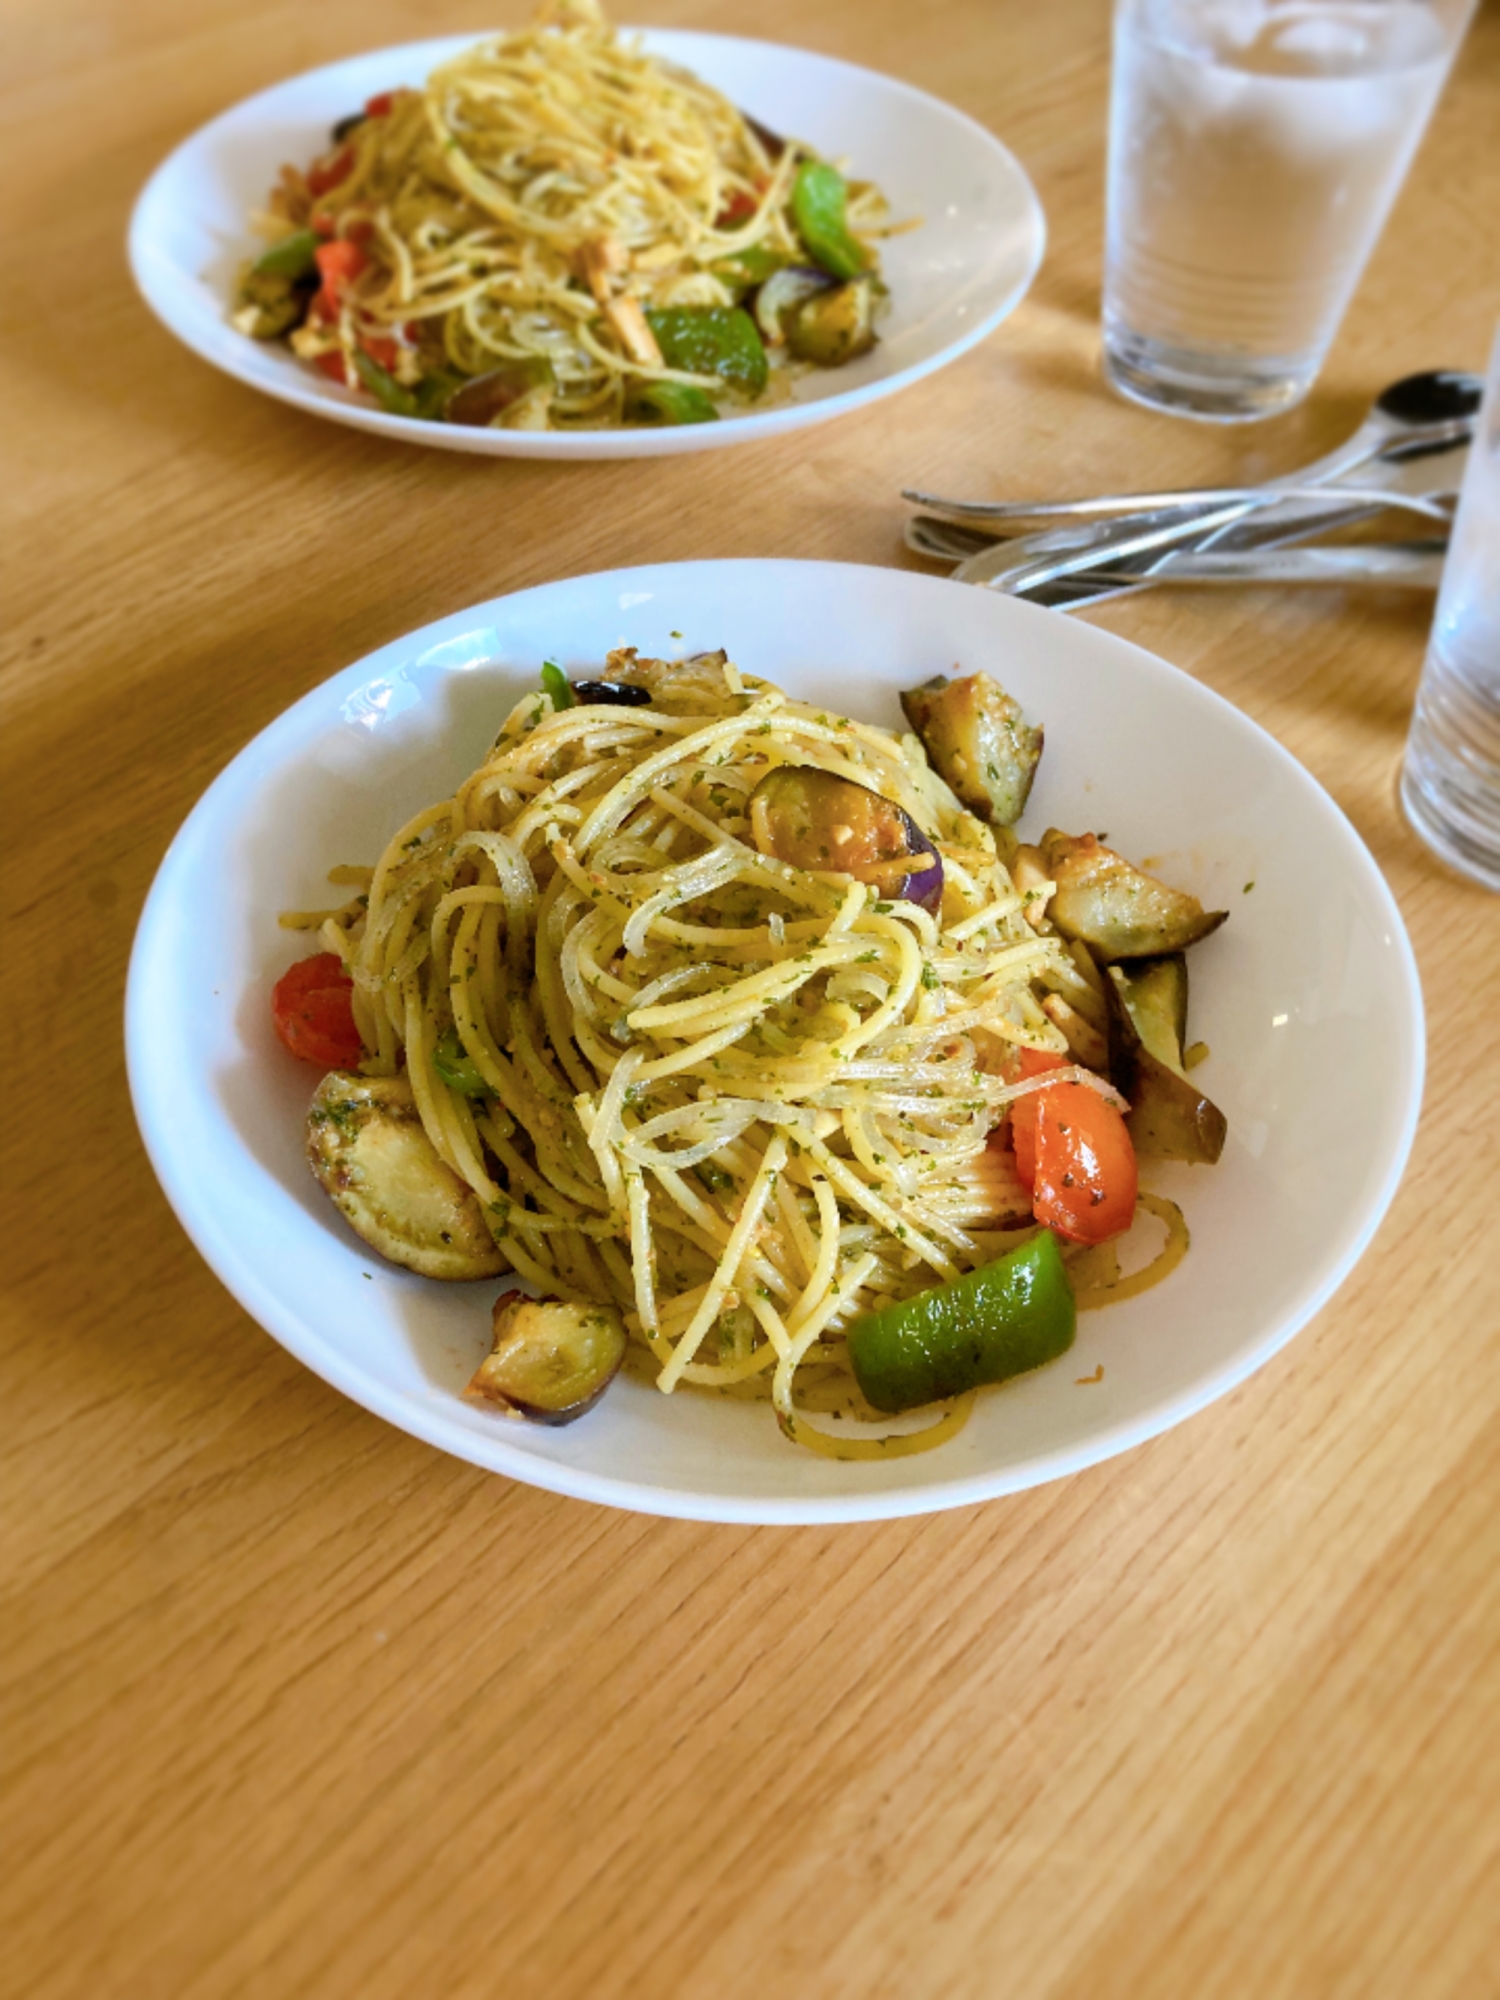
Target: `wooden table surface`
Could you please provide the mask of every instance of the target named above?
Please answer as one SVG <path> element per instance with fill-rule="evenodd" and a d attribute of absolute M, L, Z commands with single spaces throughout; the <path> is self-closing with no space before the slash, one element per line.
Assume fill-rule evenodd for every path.
<path fill-rule="evenodd" d="M 290 72 L 377 44 L 495 23 L 483 0 L 431 12 L 409 1 L 11 0 L 3 80 L 5 682 L 6 1306 L 0 1991 L 41 1996 L 662 1996 L 1061 2000 L 1500 1995 L 1500 1296 L 1496 1276 L 1498 906 L 1430 860 L 1399 817 L 1394 783 L 1431 605 L 1419 596 L 1158 592 L 1092 614 L 1208 682 L 1270 728 L 1334 794 L 1386 870 L 1414 939 L 1429 1004 L 1430 1070 L 1423 1120 L 1403 1190 L 1354 1278 L 1292 1346 L 1233 1396 L 1147 1447 L 1041 1491 L 924 1521 L 803 1531 L 696 1526 L 602 1511 L 484 1475 L 386 1427 L 296 1365 L 231 1302 L 177 1227 L 147 1167 L 128 1105 L 119 1025 L 124 971 L 138 909 L 171 834 L 213 773 L 286 704 L 366 650 L 478 598 L 590 568 L 708 555 L 806 555 L 902 565 L 900 484 L 1015 495 L 1274 472 L 1334 443 L 1385 381 L 1421 366 L 1481 366 L 1500 308 L 1500 12 L 1482 13 L 1318 390 L 1302 412 L 1243 433 L 1171 423 L 1109 399 L 1096 376 L 1108 23 L 1104 0 L 766 1 L 751 19 L 724 0 L 653 0 L 650 18 L 801 43 L 909 78 L 1000 132 L 1035 176 L 1052 240 L 1035 292 L 1002 331 L 945 373 L 856 418 L 719 459 L 567 466 L 484 461 L 375 441 L 268 403 L 182 352 L 134 297 L 121 252 L 130 200 L 158 158 L 207 116 Z"/>

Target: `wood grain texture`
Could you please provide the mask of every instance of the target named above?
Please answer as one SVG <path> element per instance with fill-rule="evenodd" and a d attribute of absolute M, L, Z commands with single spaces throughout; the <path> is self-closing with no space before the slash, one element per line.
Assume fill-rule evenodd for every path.
<path fill-rule="evenodd" d="M 1367 1259 L 1304 1336 L 1236 1394 L 1166 1437 L 1062 1484 L 933 1520 L 829 1531 L 716 1529 L 609 1514 L 484 1476 L 384 1427 L 292 1363 L 226 1297 L 177 1228 L 143 1160 L 127 1101 L 118 1020 L 132 926 L 167 840 L 209 778 L 265 721 L 347 661 L 429 619 L 496 592 L 623 562 L 787 553 L 901 564 L 899 486 L 1013 494 L 1268 474 L 1332 444 L 1385 380 L 1419 366 L 1481 364 L 1500 308 L 1500 11 L 1484 9 L 1317 392 L 1302 411 L 1244 434 L 1170 424 L 1107 398 L 1096 375 L 1108 12 L 1102 0 L 763 1 L 752 30 L 898 72 L 1000 131 L 1033 173 L 1052 225 L 1048 264 L 1014 321 L 952 369 L 854 420 L 718 458 L 577 467 L 487 462 L 385 444 L 269 404 L 183 354 L 133 298 L 121 252 L 130 199 L 159 156 L 223 105 L 294 70 L 377 44 L 493 23 L 485 6 L 258 0 L 11 0 L 3 78 L 4 665 L 5 1333 L 0 1991 L 34 2000 L 403 1995 L 1024 2000 L 1467 2000 L 1500 1993 L 1500 1335 L 1495 1226 L 1500 925 L 1494 900 L 1441 871 L 1403 826 L 1393 787 L 1430 607 L 1404 596 L 1161 592 L 1092 614 L 1204 679 L 1263 723 L 1329 787 L 1387 871 L 1414 937 L 1430 1007 L 1430 1085 L 1410 1173 Z M 653 0 L 655 22 L 744 30 L 728 0 Z"/>

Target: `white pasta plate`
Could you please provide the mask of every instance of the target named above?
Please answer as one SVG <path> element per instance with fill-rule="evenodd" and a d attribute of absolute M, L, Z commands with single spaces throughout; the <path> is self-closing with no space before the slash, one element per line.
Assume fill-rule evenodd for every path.
<path fill-rule="evenodd" d="M 892 299 L 876 349 L 841 369 L 814 370 L 794 383 L 791 399 L 711 424 L 566 433 L 475 428 L 392 416 L 298 362 L 281 343 L 259 343 L 233 330 L 226 317 L 238 266 L 257 246 L 248 226 L 286 160 L 303 165 L 327 147 L 330 125 L 380 91 L 423 81 L 433 68 L 474 44 L 470 34 L 371 52 L 294 77 L 241 103 L 191 135 L 156 171 L 138 199 L 129 229 L 129 257 L 136 281 L 150 308 L 189 349 L 240 381 L 304 410 L 390 438 L 483 454 L 567 459 L 666 455 L 770 437 L 858 409 L 915 381 L 957 357 L 993 330 L 1023 298 L 1041 261 L 1046 234 L 1042 212 L 1024 170 L 996 138 L 966 115 L 900 81 L 825 56 L 755 41 L 694 32 L 649 30 L 646 49 L 698 74 L 769 126 L 799 136 L 882 186 L 896 219 L 921 218 L 921 227 L 888 240 L 881 256 Z"/>
<path fill-rule="evenodd" d="M 188 1235 L 247 1312 L 312 1370 L 371 1411 L 452 1454 L 510 1477 L 599 1503 L 714 1521 L 813 1523 L 899 1516 L 986 1500 L 1094 1464 L 1186 1419 L 1259 1368 L 1329 1300 L 1367 1246 L 1398 1185 L 1415 1128 L 1424 1068 L 1423 1006 L 1413 957 L 1397 908 L 1370 854 L 1328 795 L 1267 733 L 1182 671 L 1112 635 L 1001 595 L 909 573 L 824 563 L 724 561 L 635 569 L 559 582 L 472 607 L 385 646 L 310 692 L 244 749 L 199 801 L 165 857 L 141 918 L 129 979 L 126 1040 L 136 1113 L 156 1172 Z M 1196 1077 L 1229 1117 L 1228 1146 L 1216 1167 L 1155 1166 L 1144 1182 L 1180 1202 L 1193 1234 L 1186 1260 L 1156 1290 L 1080 1316 L 1077 1344 L 1054 1364 L 980 1394 L 966 1429 L 937 1450 L 878 1463 L 836 1463 L 784 1441 L 767 1407 L 618 1378 L 597 1408 L 562 1430 L 533 1426 L 467 1403 L 460 1392 L 489 1345 L 489 1303 L 505 1282 L 441 1285 L 383 1263 L 354 1236 L 307 1172 L 302 1122 L 316 1074 L 281 1050 L 269 1018 L 270 986 L 307 943 L 278 927 L 278 911 L 325 902 L 330 865 L 376 858 L 394 829 L 477 766 L 504 715 L 550 657 L 576 673 L 622 642 L 659 656 L 725 647 L 740 666 L 806 699 L 899 727 L 898 691 L 939 672 L 991 670 L 1046 727 L 1047 745 L 1023 827 L 1105 831 L 1118 848 L 1231 917 L 1192 953 L 1192 1034 L 1212 1051 Z"/>

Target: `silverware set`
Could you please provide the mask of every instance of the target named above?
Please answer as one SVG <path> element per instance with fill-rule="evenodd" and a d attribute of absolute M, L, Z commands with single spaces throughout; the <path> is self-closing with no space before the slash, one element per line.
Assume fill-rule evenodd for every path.
<path fill-rule="evenodd" d="M 1160 584 L 1355 584 L 1435 590 L 1484 384 L 1476 377 L 1454 371 L 1430 371 L 1394 382 L 1376 399 L 1360 427 L 1337 450 L 1287 475 L 1253 486 L 1123 494 L 1037 502 L 966 501 L 910 490 L 902 496 L 917 509 L 905 526 L 908 546 L 926 557 L 952 563 L 954 577 L 1067 610 Z M 1390 515 L 1404 538 L 1328 544 L 1318 538 Z"/>

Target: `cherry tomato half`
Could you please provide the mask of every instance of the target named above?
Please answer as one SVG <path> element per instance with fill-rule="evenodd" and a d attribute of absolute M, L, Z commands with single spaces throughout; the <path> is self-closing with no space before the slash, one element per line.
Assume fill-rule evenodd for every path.
<path fill-rule="evenodd" d="M 1010 1140 L 1016 1159 L 1017 1175 L 1028 1192 L 1033 1188 L 1036 1170 L 1036 1140 L 1038 1109 L 1042 1092 L 1032 1092 L 1012 1104 L 1009 1117 Z M 1015 1052 L 1018 1059 L 1020 1078 L 1027 1079 L 1067 1065 L 1064 1057 L 1027 1048 Z"/>
<path fill-rule="evenodd" d="M 1127 1229 L 1133 1219 L 1137 1190 L 1137 1165 L 1132 1142 L 1120 1112 L 1094 1089 L 1077 1082 L 1060 1082 L 1016 1101 L 1010 1119 L 1018 1177 L 1031 1191 L 1035 1219 L 1070 1240 L 1085 1244 L 1097 1244 Z M 1021 1075 L 1029 1077 L 1067 1066 L 1063 1058 L 1037 1051 L 1021 1051 Z"/>
<path fill-rule="evenodd" d="M 325 953 L 294 963 L 275 986 L 272 998 L 273 1025 L 284 1046 L 297 1058 L 323 1068 L 352 1069 L 362 1058 L 363 1048 L 352 1010 L 353 984 L 336 953 Z"/>
<path fill-rule="evenodd" d="M 1128 1229 L 1133 1219 L 1137 1193 L 1137 1167 L 1133 1146 L 1121 1114 L 1092 1087 L 1068 1081 L 1039 1092 L 1033 1210 L 1036 1219 L 1067 1238 L 1087 1245 L 1101 1242 Z"/>

